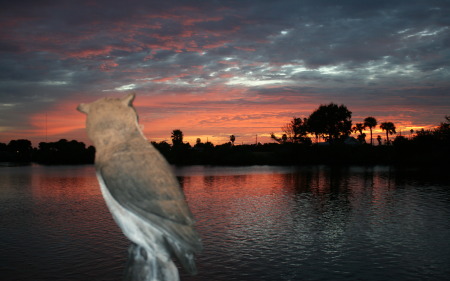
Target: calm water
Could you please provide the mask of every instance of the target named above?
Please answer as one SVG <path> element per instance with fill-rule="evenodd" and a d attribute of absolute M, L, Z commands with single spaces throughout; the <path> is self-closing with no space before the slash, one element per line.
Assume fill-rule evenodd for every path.
<path fill-rule="evenodd" d="M 397 170 L 387 167 L 371 167 L 332 168 L 323 166 L 305 167 L 259 167 L 217 168 L 195 166 L 175 169 L 197 221 L 198 229 L 204 241 L 205 250 L 197 259 L 199 275 L 193 277 L 182 274 L 182 280 L 396 280 L 450 280 L 450 176 L 443 171 Z M 0 280 L 121 280 L 129 244 L 113 221 L 102 199 L 92 166 L 70 166 L 52 167 L 31 166 L 27 167 L 0 167 Z"/>

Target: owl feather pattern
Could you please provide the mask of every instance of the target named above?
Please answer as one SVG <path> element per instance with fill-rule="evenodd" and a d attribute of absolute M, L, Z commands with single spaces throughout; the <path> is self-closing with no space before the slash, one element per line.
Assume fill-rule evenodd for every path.
<path fill-rule="evenodd" d="M 131 273 L 142 276 L 129 278 L 135 280 L 178 280 L 178 272 L 171 259 L 174 255 L 189 273 L 196 274 L 196 268 L 194 258 L 194 253 L 198 253 L 202 248 L 200 237 L 194 228 L 194 221 L 178 182 L 165 159 L 147 140 L 140 129 L 136 112 L 132 105 L 135 95 L 131 94 L 121 98 L 103 98 L 89 104 L 80 104 L 77 109 L 87 115 L 86 128 L 89 137 L 96 148 L 95 166 L 103 197 L 116 222 L 121 228 L 123 232 L 134 244 L 129 250 L 140 256 L 141 262 L 148 267 L 147 272 Z"/>

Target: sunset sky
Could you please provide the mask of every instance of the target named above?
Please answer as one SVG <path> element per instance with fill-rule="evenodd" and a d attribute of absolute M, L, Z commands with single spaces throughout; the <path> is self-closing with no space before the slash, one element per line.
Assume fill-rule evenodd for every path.
<path fill-rule="evenodd" d="M 0 142 L 23 138 L 31 140 L 35 146 L 42 141 L 56 141 L 63 138 L 88 142 L 84 128 L 85 116 L 75 110 L 78 104 L 107 96 L 119 97 L 131 92 L 136 92 L 135 105 L 146 136 L 153 141 L 170 140 L 171 130 L 182 129 L 186 140 L 193 144 L 198 137 L 219 144 L 228 141 L 231 134 L 236 135 L 236 143 L 254 143 L 257 134 L 259 142 L 270 142 L 270 132 L 281 133 L 281 127 L 295 117 L 306 117 L 322 104 L 334 103 L 346 105 L 353 114 L 353 123 L 360 122 L 366 117 L 373 116 L 380 122 L 391 121 L 406 135 L 410 129 L 429 128 L 439 125 L 450 112 L 450 1 L 364 1 L 278 0 L 138 1 L 129 0 L 87 1 L 19 1 L 1 1 L 0 18 Z"/>

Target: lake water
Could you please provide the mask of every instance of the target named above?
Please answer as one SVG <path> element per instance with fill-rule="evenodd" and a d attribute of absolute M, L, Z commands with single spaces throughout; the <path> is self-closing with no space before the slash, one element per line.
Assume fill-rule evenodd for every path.
<path fill-rule="evenodd" d="M 233 280 L 450 280 L 450 176 L 446 170 L 395 169 L 391 167 L 275 167 L 265 166 L 243 167 L 213 167 L 193 166 L 174 169 L 182 185 L 204 243 L 204 250 L 197 258 L 199 275 L 190 277 L 181 272 L 181 280 L 227 281 Z M 100 194 L 93 166 L 28 166 L 24 167 L 0 167 L 0 280 L 121 280 L 126 260 L 129 243 L 113 221 Z"/>

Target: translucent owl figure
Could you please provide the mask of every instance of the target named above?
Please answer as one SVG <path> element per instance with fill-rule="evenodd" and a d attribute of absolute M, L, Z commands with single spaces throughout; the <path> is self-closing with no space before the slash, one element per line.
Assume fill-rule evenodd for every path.
<path fill-rule="evenodd" d="M 94 144 L 96 148 L 95 166 L 103 197 L 113 217 L 124 233 L 133 243 L 129 250 L 129 257 L 125 280 L 179 281 L 178 271 L 172 260 L 173 256 L 177 258 L 185 269 L 192 274 L 197 273 L 193 254 L 201 251 L 202 246 L 200 238 L 194 228 L 194 222 L 191 214 L 179 185 L 168 164 L 158 151 L 146 140 L 139 127 L 136 112 L 132 105 L 135 96 L 131 94 L 120 99 L 112 98 L 103 98 L 89 104 L 80 104 L 77 109 L 87 115 L 86 127 L 88 136 Z"/>

